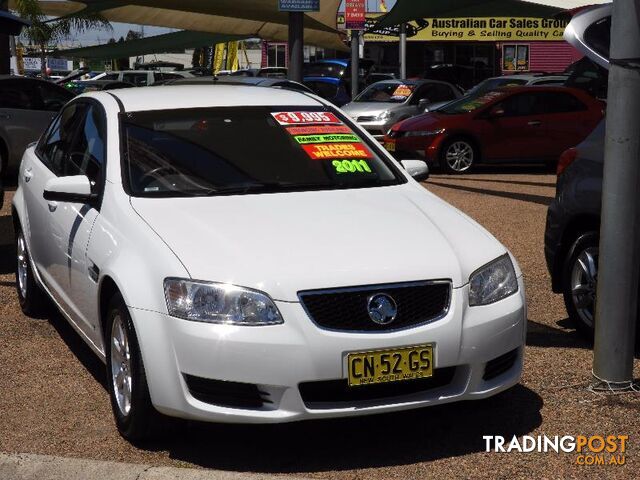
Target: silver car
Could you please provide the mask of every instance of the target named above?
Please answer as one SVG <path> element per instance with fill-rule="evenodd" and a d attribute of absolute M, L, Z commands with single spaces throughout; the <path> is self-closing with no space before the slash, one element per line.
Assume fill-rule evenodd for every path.
<path fill-rule="evenodd" d="M 430 80 L 388 80 L 375 83 L 369 86 L 351 102 L 341 109 L 350 116 L 377 139 L 381 141 L 386 133 L 394 124 L 413 116 L 423 113 L 430 105 L 447 103 L 455 99 L 462 97 L 462 93 L 453 85 L 445 82 Z"/>
<path fill-rule="evenodd" d="M 17 167 L 28 144 L 37 140 L 59 110 L 70 100 L 74 97 L 73 93 L 62 87 L 48 81 L 14 76 L 0 76 L 0 176 L 4 175 L 9 168 Z"/>

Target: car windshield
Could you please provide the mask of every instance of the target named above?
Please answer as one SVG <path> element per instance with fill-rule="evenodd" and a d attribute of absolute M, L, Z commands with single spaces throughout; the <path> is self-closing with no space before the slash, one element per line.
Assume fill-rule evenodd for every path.
<path fill-rule="evenodd" d="M 400 82 L 380 82 L 371 85 L 358 96 L 353 102 L 395 103 L 404 103 L 411 95 L 416 88 L 416 84 L 408 84 Z"/>
<path fill-rule="evenodd" d="M 446 114 L 462 114 L 471 112 L 479 109 L 506 95 L 506 93 L 501 91 L 493 91 L 489 92 L 481 92 L 469 95 L 449 103 L 435 111 Z"/>
<path fill-rule="evenodd" d="M 322 108 L 304 107 L 219 107 L 209 108 L 133 112 L 121 117 L 124 142 L 123 169 L 127 186 L 133 196 L 161 197 L 178 196 L 199 196 L 374 187 L 404 183 L 404 178 L 378 154 L 378 147 L 358 135 L 333 112 Z"/>

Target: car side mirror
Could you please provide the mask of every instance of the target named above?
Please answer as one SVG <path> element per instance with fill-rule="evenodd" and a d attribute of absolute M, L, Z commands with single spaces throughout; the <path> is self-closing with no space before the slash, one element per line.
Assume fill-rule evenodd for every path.
<path fill-rule="evenodd" d="M 428 105 L 432 103 L 430 99 L 426 98 L 422 98 L 424 99 L 420 99 L 418 103 L 418 109 L 422 111 L 426 109 Z"/>
<path fill-rule="evenodd" d="M 408 174 L 415 180 L 419 182 L 429 179 L 429 169 L 427 163 L 421 160 L 402 160 L 401 164 Z"/>
<path fill-rule="evenodd" d="M 96 199 L 98 195 L 91 193 L 91 183 L 88 177 L 84 175 L 74 175 L 76 176 L 58 177 L 50 179 L 45 185 L 43 197 L 48 201 L 54 201 L 74 203 L 90 203 Z"/>
<path fill-rule="evenodd" d="M 489 111 L 488 116 L 491 119 L 504 117 L 505 116 L 505 112 L 504 108 L 500 107 L 494 107 Z"/>

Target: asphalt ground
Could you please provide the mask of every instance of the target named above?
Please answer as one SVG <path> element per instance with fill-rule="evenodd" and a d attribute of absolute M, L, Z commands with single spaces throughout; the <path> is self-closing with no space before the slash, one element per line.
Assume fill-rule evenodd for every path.
<path fill-rule="evenodd" d="M 15 291 L 13 233 L 9 213 L 10 191 L 0 215 L 0 451 L 42 454 L 158 465 L 203 467 L 237 472 L 270 473 L 332 479 L 508 478 L 563 478 L 576 477 L 637 478 L 640 447 L 640 396 L 633 394 L 606 396 L 588 392 L 592 358 L 591 345 L 578 334 L 567 319 L 561 297 L 551 293 L 543 255 L 543 239 L 546 208 L 555 193 L 555 176 L 535 167 L 489 168 L 464 176 L 433 175 L 424 186 L 479 221 L 513 252 L 524 271 L 529 305 L 529 323 L 524 374 L 520 386 L 487 400 L 447 405 L 388 415 L 272 426 L 239 426 L 184 423 L 168 426 L 165 435 L 151 443 L 134 446 L 119 438 L 113 423 L 102 364 L 57 313 L 42 319 L 26 318 L 20 311 Z M 509 439 L 514 435 L 628 435 L 625 466 L 580 466 L 575 453 L 486 453 L 483 435 L 502 435 Z M 640 370 L 640 361 L 635 362 L 636 378 Z"/>

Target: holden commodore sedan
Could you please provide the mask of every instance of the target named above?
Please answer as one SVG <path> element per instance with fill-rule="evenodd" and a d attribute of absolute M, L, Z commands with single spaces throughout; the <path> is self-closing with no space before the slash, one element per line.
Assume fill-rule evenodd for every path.
<path fill-rule="evenodd" d="M 395 162 L 370 135 L 329 104 L 312 95 L 292 91 L 245 86 L 211 85 L 130 89 L 81 95 L 65 106 L 36 145 L 26 150 L 12 207 L 17 237 L 17 292 L 24 313 L 33 315 L 50 300 L 105 364 L 116 426 L 126 439 L 147 436 L 158 414 L 215 422 L 267 423 L 379 413 L 491 396 L 516 384 L 521 376 L 526 317 L 525 297 L 521 271 L 512 255 L 482 227 L 423 188 L 417 181 L 429 174 L 424 161 Z"/>

